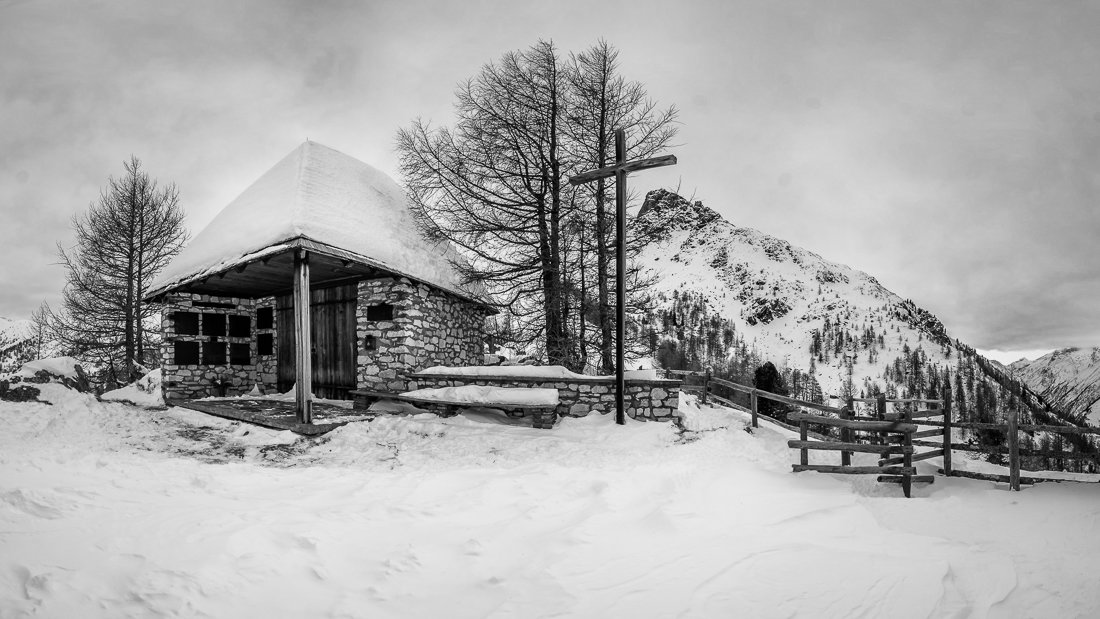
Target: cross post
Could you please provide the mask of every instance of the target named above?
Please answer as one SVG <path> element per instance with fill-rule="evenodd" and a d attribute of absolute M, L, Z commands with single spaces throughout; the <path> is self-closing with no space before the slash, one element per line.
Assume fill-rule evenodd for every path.
<path fill-rule="evenodd" d="M 604 178 L 615 177 L 616 187 L 616 279 L 617 283 L 616 296 L 616 423 L 620 425 L 625 424 L 625 331 L 626 287 L 626 178 L 628 173 L 653 168 L 677 164 L 676 156 L 672 155 L 626 162 L 625 130 L 615 129 L 616 158 L 615 164 L 584 172 L 568 179 L 572 185 L 578 185 Z"/>

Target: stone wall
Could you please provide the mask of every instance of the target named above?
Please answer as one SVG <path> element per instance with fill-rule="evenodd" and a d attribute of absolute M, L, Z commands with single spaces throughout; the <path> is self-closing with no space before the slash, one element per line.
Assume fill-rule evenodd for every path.
<path fill-rule="evenodd" d="M 418 388 L 409 375 L 414 371 L 437 365 L 467 366 L 481 364 L 484 352 L 484 322 L 488 312 L 483 308 L 436 289 L 402 278 L 361 280 L 358 291 L 357 322 L 358 356 L 357 365 L 358 387 L 365 390 L 402 391 Z M 387 316 L 384 305 L 391 306 L 392 316 Z"/>
<path fill-rule="evenodd" d="M 278 393 L 278 352 L 279 340 L 277 328 L 278 324 L 275 313 L 276 307 L 276 301 L 274 296 L 255 300 L 254 309 L 254 340 L 258 349 L 258 340 L 262 337 L 270 337 L 270 354 L 256 354 L 256 371 L 255 382 L 264 394 Z M 270 310 L 271 321 L 269 326 L 261 326 L 259 316 L 263 310 Z"/>
<path fill-rule="evenodd" d="M 188 399 L 222 395 L 240 395 L 248 392 L 257 384 L 266 389 L 274 389 L 276 355 L 273 347 L 270 355 L 258 356 L 257 345 L 256 308 L 274 305 L 271 299 L 256 301 L 242 298 L 192 294 L 173 294 L 166 297 L 162 317 L 161 365 L 163 374 L 163 390 L 165 399 Z M 273 324 L 271 329 L 262 330 L 275 340 Z"/>
<path fill-rule="evenodd" d="M 553 388 L 558 390 L 560 404 L 557 411 L 559 416 L 583 417 L 594 411 L 604 414 L 615 412 L 615 379 L 611 377 L 594 377 L 590 379 L 569 380 L 540 378 L 523 378 L 503 376 L 458 376 L 446 374 L 417 373 L 412 376 L 418 388 L 436 388 L 465 385 L 483 385 L 509 387 Z M 671 421 L 678 407 L 681 381 L 665 379 L 634 380 L 626 380 L 625 405 L 627 415 L 635 419 L 665 421 Z"/>

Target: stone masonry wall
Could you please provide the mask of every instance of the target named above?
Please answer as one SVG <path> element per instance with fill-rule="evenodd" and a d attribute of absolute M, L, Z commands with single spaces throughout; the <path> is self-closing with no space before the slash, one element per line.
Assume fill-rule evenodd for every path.
<path fill-rule="evenodd" d="M 274 368 L 277 358 L 273 349 L 271 355 L 259 356 L 257 350 L 256 307 L 272 304 L 270 300 L 253 301 L 249 299 L 192 294 L 174 294 L 166 297 L 162 317 L 161 365 L 163 376 L 163 390 L 165 399 L 189 399 L 222 395 L 239 395 L 249 392 L 257 383 L 274 390 Z M 248 322 L 246 330 L 242 331 L 245 318 Z M 262 332 L 274 334 L 274 328 Z M 186 355 L 196 355 L 187 360 Z"/>
<path fill-rule="evenodd" d="M 604 414 L 615 412 L 615 378 L 603 377 L 580 380 L 572 380 L 495 376 L 464 376 L 418 373 L 413 376 L 419 388 L 438 388 L 465 385 L 483 385 L 505 387 L 557 388 L 560 402 L 557 411 L 559 416 L 583 417 L 594 411 Z M 631 418 L 644 420 L 671 421 L 678 407 L 681 381 L 664 379 L 647 380 L 627 380 L 624 397 L 626 412 Z"/>
<path fill-rule="evenodd" d="M 484 323 L 487 313 L 485 309 L 449 294 L 405 278 L 361 280 L 358 291 L 357 320 L 358 355 L 357 364 L 358 388 L 388 391 L 403 391 L 417 388 L 415 380 L 410 379 L 410 373 L 435 365 L 463 366 L 481 364 L 484 352 Z M 371 309 L 383 304 L 393 305 L 392 318 L 387 320 L 370 319 Z"/>
<path fill-rule="evenodd" d="M 255 381 L 260 387 L 264 394 L 273 394 L 278 392 L 278 350 L 279 340 L 277 328 L 278 323 L 275 317 L 276 301 L 274 297 L 256 299 L 254 308 L 255 312 L 253 325 L 254 341 L 265 335 L 270 336 L 271 349 L 269 355 L 256 354 L 256 374 Z M 258 317 L 261 309 L 270 308 L 272 321 L 269 328 L 260 328 Z"/>

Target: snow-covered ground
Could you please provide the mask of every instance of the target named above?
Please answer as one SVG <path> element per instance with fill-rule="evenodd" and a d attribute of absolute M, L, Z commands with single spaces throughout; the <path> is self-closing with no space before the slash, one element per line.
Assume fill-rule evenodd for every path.
<path fill-rule="evenodd" d="M 690 432 L 680 433 L 673 424 L 631 422 L 619 428 L 606 416 L 564 420 L 553 431 L 537 430 L 500 416 L 397 416 L 350 424 L 318 440 L 226 421 L 183 409 L 151 410 L 104 402 L 49 383 L 40 397 L 55 404 L 0 404 L 0 617 L 548 617 L 1096 617 L 1100 612 L 1094 562 L 1100 555 L 1100 491 L 1088 484 L 1043 484 L 1014 494 L 1000 484 L 941 477 L 906 501 L 897 487 L 859 478 L 789 472 L 797 453 L 786 448 L 789 432 L 768 426 L 747 433 L 745 415 L 723 408 L 698 408 L 689 395 L 682 406 Z"/>

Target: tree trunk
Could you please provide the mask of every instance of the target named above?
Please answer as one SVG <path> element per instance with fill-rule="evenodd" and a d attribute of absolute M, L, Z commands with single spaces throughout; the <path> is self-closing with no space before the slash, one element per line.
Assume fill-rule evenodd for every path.
<path fill-rule="evenodd" d="M 556 66 L 550 66 L 549 134 L 548 157 L 549 168 L 548 175 L 550 194 L 549 231 L 549 254 L 547 291 L 549 295 L 547 329 L 552 335 L 548 340 L 547 356 L 551 364 L 569 365 L 569 343 L 565 326 L 565 308 L 563 302 L 563 294 L 560 247 L 561 201 L 561 163 L 559 159 L 558 118 L 560 111 L 558 96 L 558 79 Z"/>
<path fill-rule="evenodd" d="M 127 209 L 128 214 L 127 261 L 125 272 L 126 282 L 126 290 L 124 318 L 125 324 L 125 339 L 123 365 L 126 378 L 133 374 L 134 350 L 134 305 L 135 243 L 135 218 L 136 186 L 137 182 L 136 178 L 131 180 L 129 202 Z"/>
<path fill-rule="evenodd" d="M 136 322 L 135 326 L 136 338 L 136 358 L 138 363 L 144 365 L 145 361 L 144 354 L 143 311 L 143 303 L 142 296 L 145 290 L 144 281 L 144 258 L 146 247 L 144 236 L 145 230 L 145 206 L 144 197 L 139 207 L 139 216 L 137 234 L 137 244 L 138 248 L 137 259 L 136 282 L 137 294 L 135 300 L 135 310 Z"/>

